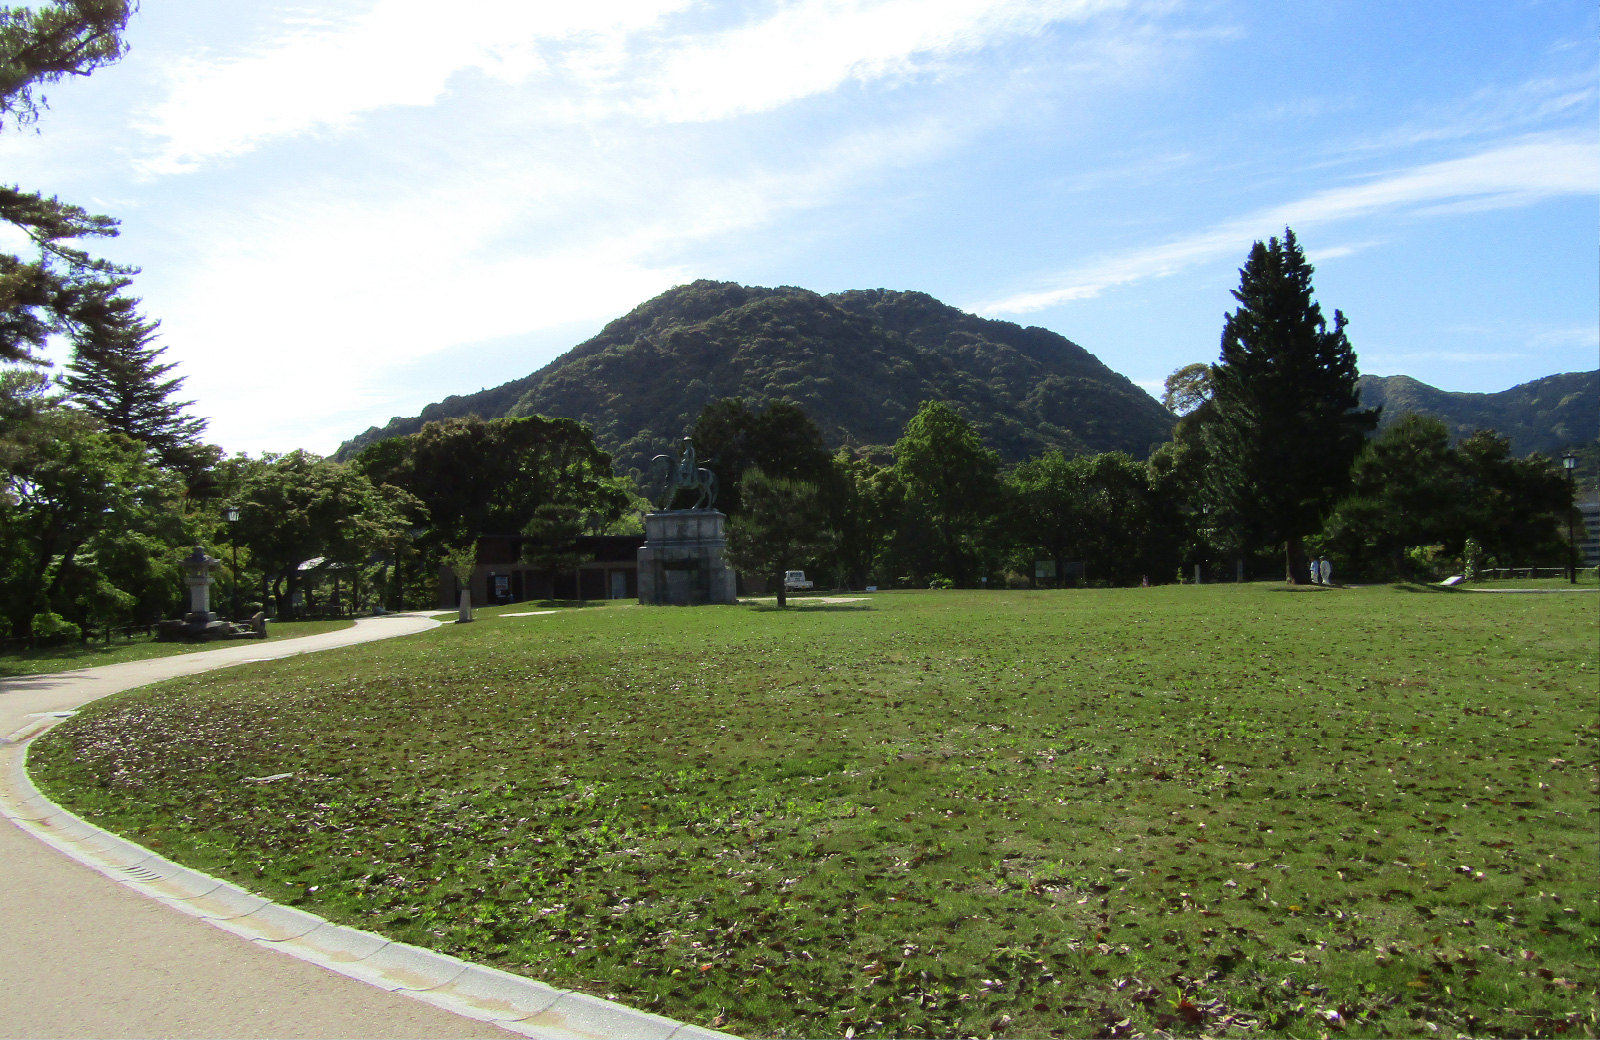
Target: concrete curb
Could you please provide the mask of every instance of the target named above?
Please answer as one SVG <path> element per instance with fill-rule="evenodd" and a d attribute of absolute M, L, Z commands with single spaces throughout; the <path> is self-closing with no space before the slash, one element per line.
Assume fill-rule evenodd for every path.
<path fill-rule="evenodd" d="M 731 1038 L 726 1034 L 654 1015 L 585 993 L 557 989 L 523 977 L 341 925 L 291 907 L 279 905 L 228 882 L 185 867 L 84 820 L 48 799 L 33 783 L 25 768 L 30 743 L 72 714 L 63 712 L 36 720 L 0 740 L 0 815 L 47 845 L 117 883 L 237 936 L 378 988 L 410 996 L 462 1016 L 540 1040 L 663 1040 Z"/>

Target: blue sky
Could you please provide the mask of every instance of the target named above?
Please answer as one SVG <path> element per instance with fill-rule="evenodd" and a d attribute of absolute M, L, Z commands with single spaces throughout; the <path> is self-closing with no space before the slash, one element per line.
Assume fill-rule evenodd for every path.
<path fill-rule="evenodd" d="M 216 441 L 231 451 L 332 450 L 344 437 L 435 400 L 523 376 L 662 289 L 700 277 L 831 291 L 868 286 L 923 290 L 964 309 L 1060 331 L 1148 389 L 1183 363 L 1215 360 L 1222 318 L 1250 242 L 1293 225 L 1317 266 L 1318 298 L 1346 313 L 1363 372 L 1410 375 L 1450 390 L 1493 391 L 1548 374 L 1597 367 L 1600 30 L 1593 2 L 1244 2 L 1240 0 L 796 0 L 731 4 L 686 0 L 538 3 L 521 0 L 327 0 L 311 3 L 143 0 L 123 64 L 53 88 L 39 131 L 0 135 L 8 178 L 123 219 L 123 235 L 104 252 L 144 268 L 136 284 Z"/>

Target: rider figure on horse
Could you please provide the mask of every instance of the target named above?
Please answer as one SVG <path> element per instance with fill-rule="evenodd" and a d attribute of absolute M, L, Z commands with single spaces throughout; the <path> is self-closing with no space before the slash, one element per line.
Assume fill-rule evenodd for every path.
<path fill-rule="evenodd" d="M 699 467 L 692 438 L 685 436 L 679 459 L 675 461 L 668 455 L 658 455 L 652 459 L 652 467 L 657 474 L 665 470 L 666 486 L 660 508 L 669 509 L 678 488 L 685 488 L 698 491 L 700 496 L 693 508 L 713 508 L 717 496 L 718 484 L 715 473 L 708 469 Z"/>

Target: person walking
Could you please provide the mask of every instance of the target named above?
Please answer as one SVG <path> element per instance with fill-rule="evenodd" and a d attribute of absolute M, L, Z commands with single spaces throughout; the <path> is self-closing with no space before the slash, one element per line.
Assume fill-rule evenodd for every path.
<path fill-rule="evenodd" d="M 1332 565 L 1330 560 L 1323 556 L 1319 561 L 1320 580 L 1321 584 L 1328 586 L 1332 586 Z"/>

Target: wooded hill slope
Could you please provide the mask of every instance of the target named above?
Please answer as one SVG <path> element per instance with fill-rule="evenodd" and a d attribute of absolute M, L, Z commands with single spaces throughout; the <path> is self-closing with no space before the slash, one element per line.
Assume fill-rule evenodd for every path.
<path fill-rule="evenodd" d="M 1409 411 L 1439 418 L 1450 428 L 1453 439 L 1466 436 L 1479 429 L 1493 429 L 1510 438 L 1513 453 L 1522 457 L 1536 451 L 1551 456 L 1566 448 L 1594 442 L 1600 434 L 1600 371 L 1559 374 L 1528 382 L 1497 393 L 1460 393 L 1441 390 L 1406 376 L 1361 376 L 1359 386 L 1361 402 L 1366 407 L 1383 406 L 1380 427 L 1387 427 Z"/>
<path fill-rule="evenodd" d="M 341 459 L 375 440 L 414 432 L 429 421 L 475 413 L 484 418 L 537 414 L 578 419 L 592 426 L 599 445 L 613 454 L 619 471 L 640 468 L 687 433 L 704 405 L 722 397 L 740 397 L 756 407 L 785 397 L 801 406 L 823 431 L 828 444 L 891 445 L 923 400 L 938 399 L 952 403 L 1009 463 L 1058 447 L 1070 454 L 1122 450 L 1140 458 L 1169 436 L 1175 418 L 1141 389 L 1074 343 L 1047 329 L 979 318 L 918 292 L 860 290 L 824 295 L 793 287 L 763 288 L 703 280 L 673 289 L 641 305 L 532 375 L 475 394 L 449 397 L 419 414 L 370 429 L 339 448 Z"/>

